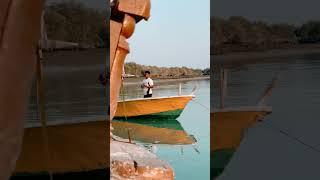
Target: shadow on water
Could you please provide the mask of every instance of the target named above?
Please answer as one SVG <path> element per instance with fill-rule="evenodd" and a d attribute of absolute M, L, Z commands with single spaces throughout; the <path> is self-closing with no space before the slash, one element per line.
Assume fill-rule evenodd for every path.
<path fill-rule="evenodd" d="M 197 141 L 193 136 L 188 134 L 183 128 L 181 124 L 175 119 L 166 119 L 162 120 L 158 119 L 142 119 L 138 120 L 136 119 L 132 120 L 128 119 L 129 120 L 113 120 L 112 125 L 114 129 L 113 134 L 122 138 L 126 139 L 130 139 L 137 142 L 151 144 L 156 144 L 179 145 L 189 145 L 193 144 Z"/>

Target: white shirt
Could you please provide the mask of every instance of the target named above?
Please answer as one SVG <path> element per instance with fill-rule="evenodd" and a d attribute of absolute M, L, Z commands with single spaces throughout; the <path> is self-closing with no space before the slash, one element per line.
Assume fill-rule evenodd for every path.
<path fill-rule="evenodd" d="M 150 78 L 145 79 L 143 81 L 143 85 L 153 86 L 153 80 Z M 152 94 L 152 88 L 143 87 L 145 88 L 143 88 L 144 94 L 145 95 L 147 95 L 148 88 L 149 90 L 150 88 L 149 93 L 150 94 Z"/>

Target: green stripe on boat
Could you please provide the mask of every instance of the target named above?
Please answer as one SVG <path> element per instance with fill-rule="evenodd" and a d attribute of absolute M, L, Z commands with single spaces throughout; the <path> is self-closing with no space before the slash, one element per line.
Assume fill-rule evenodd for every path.
<path fill-rule="evenodd" d="M 224 169 L 228 164 L 232 157 L 235 151 L 234 149 L 226 149 L 224 150 L 218 150 L 214 151 L 211 155 L 212 159 L 211 160 L 211 175 L 213 179 L 217 178 L 224 170 Z"/>
<path fill-rule="evenodd" d="M 120 116 L 122 117 L 116 116 L 118 117 L 114 117 L 114 119 L 121 120 L 125 119 L 124 120 L 128 119 L 133 120 L 138 119 L 136 120 L 147 119 L 153 119 L 157 120 L 168 119 L 177 119 L 180 115 L 182 113 L 183 109 L 177 109 L 179 110 L 175 110 L 163 112 L 151 114 L 138 116 L 130 117 Z"/>
<path fill-rule="evenodd" d="M 126 117 L 116 117 L 112 120 L 114 121 L 118 121 L 132 123 L 138 124 L 155 127 L 161 128 L 165 128 L 179 130 L 183 130 L 183 128 L 180 123 L 176 120 L 182 112 L 184 110 L 173 110 L 175 111 L 171 111 L 153 114 L 140 116 L 130 117 L 124 118 Z"/>

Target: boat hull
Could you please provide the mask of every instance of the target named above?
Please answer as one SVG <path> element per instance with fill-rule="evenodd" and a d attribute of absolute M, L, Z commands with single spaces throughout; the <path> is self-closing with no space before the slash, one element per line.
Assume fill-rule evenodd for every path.
<path fill-rule="evenodd" d="M 211 159 L 211 163 L 212 177 L 215 178 L 219 176 L 224 170 L 226 166 L 227 166 L 233 155 L 236 150 L 237 149 L 225 149 L 221 150 L 217 150 L 212 152 Z"/>
<path fill-rule="evenodd" d="M 220 175 L 229 162 L 237 148 L 238 148 L 241 142 L 246 129 L 255 124 L 258 120 L 262 120 L 267 114 L 271 113 L 271 107 L 252 107 L 254 108 L 247 107 L 249 108 L 227 109 L 211 113 L 211 156 L 212 160 L 211 163 L 212 174 L 214 178 Z"/>
<path fill-rule="evenodd" d="M 110 174 L 108 170 L 106 169 L 100 169 L 98 170 L 94 170 L 82 172 L 79 172 L 61 173 L 54 173 L 52 176 L 53 179 L 60 179 L 58 180 L 65 179 L 75 179 L 79 180 L 96 179 L 104 179 L 109 178 Z M 16 174 L 9 179 L 12 180 L 23 180 L 27 179 L 38 180 L 48 180 L 51 178 L 50 177 L 49 173 L 45 172 L 41 172 L 43 173 L 26 173 Z"/>
<path fill-rule="evenodd" d="M 46 127 L 47 141 L 43 138 L 43 129 L 39 127 L 26 128 L 24 134 L 21 154 L 16 164 L 16 168 L 14 172 L 14 177 L 33 176 L 43 175 L 48 172 L 55 174 L 81 173 L 94 172 L 103 169 L 108 172 L 109 163 L 107 162 L 109 145 L 107 140 L 103 141 L 107 136 L 108 129 L 105 121 L 97 121 L 95 122 L 89 122 L 73 124 L 53 125 Z"/>
<path fill-rule="evenodd" d="M 125 120 L 129 118 L 131 120 L 139 120 L 143 119 L 154 120 L 169 120 L 176 119 L 180 116 L 183 111 L 183 109 L 178 109 L 176 110 L 175 110 L 163 112 L 151 114 L 142 115 L 134 116 L 128 116 L 130 117 L 124 116 L 117 116 L 113 119 L 120 120 Z"/>
<path fill-rule="evenodd" d="M 156 119 L 174 119 L 178 118 L 187 104 L 194 96 L 174 96 L 170 97 L 152 98 L 146 98 L 133 100 L 123 101 L 118 102 L 117 110 L 115 115 L 115 119 L 128 119 L 126 118 L 135 119 L 151 119 L 149 120 Z"/>

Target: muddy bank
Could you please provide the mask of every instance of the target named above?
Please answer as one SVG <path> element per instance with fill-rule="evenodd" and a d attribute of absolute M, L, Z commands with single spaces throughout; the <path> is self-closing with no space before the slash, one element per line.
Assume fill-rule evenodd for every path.
<path fill-rule="evenodd" d="M 112 141 L 110 143 L 110 179 L 115 180 L 125 180 L 136 179 L 145 180 L 149 179 L 158 180 L 174 180 L 174 174 L 173 170 L 168 163 L 162 160 L 158 159 L 156 155 L 150 152 L 144 148 L 137 145 L 124 142 Z"/>
<path fill-rule="evenodd" d="M 280 58 L 278 59 L 285 57 L 287 58 L 291 56 L 296 56 L 308 54 L 314 54 L 319 53 L 320 55 L 320 44 L 315 44 L 311 45 L 300 45 L 293 48 L 285 49 L 276 49 L 264 51 L 254 52 L 243 52 L 231 53 L 219 55 L 211 55 L 211 61 L 214 62 L 214 65 L 224 64 L 235 63 L 251 63 L 265 61 L 271 61 L 275 59 L 276 58 Z"/>

